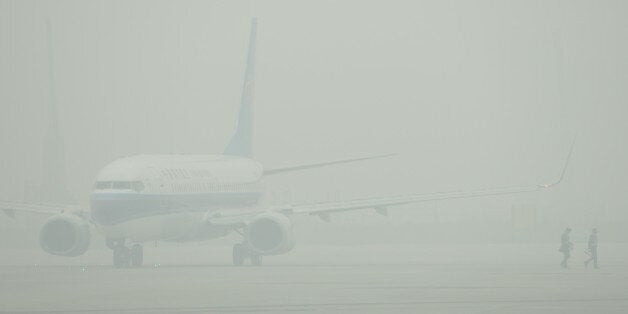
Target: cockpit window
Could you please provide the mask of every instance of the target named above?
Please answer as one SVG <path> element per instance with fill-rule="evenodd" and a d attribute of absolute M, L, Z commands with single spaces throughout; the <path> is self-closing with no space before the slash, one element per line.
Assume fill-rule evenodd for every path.
<path fill-rule="evenodd" d="M 120 190 L 130 190 L 131 188 L 131 182 L 127 181 L 114 181 L 113 184 L 113 189 Z"/>
<path fill-rule="evenodd" d="M 95 189 L 110 189 L 112 184 L 112 182 L 108 181 L 97 181 L 95 185 Z"/>
<path fill-rule="evenodd" d="M 140 181 L 99 181 L 95 183 L 95 189 L 98 190 L 112 189 L 115 190 L 133 190 L 137 192 L 142 192 L 145 188 L 144 184 Z"/>

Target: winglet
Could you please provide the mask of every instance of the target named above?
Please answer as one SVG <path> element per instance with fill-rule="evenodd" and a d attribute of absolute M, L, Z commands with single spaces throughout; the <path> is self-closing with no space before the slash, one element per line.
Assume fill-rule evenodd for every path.
<path fill-rule="evenodd" d="M 249 43 L 247 62 L 241 99 L 241 103 L 238 121 L 236 130 L 224 152 L 225 155 L 229 155 L 247 157 L 251 157 L 252 151 L 252 130 L 253 118 L 252 109 L 254 86 L 255 62 L 256 35 L 257 29 L 257 18 L 251 19 L 251 29 Z"/>
<path fill-rule="evenodd" d="M 555 186 L 561 183 L 564 178 L 566 172 L 569 164 L 574 147 L 576 142 L 576 138 L 574 136 L 571 146 L 564 164 L 559 179 L 554 182 L 546 184 L 539 185 L 540 188 L 550 188 Z"/>

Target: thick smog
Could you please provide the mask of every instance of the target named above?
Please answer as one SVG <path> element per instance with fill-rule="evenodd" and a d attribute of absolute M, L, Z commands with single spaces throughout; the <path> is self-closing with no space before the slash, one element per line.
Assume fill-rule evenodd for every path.
<path fill-rule="evenodd" d="M 626 117 L 628 58 L 627 3 L 612 1 L 206 1 L 0 1 L 0 313 L 170 312 L 477 313 L 625 313 L 628 309 L 627 179 Z"/>

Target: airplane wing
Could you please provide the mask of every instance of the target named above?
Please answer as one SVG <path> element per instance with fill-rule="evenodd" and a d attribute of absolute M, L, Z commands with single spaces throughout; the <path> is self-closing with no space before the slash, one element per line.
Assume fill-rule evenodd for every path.
<path fill-rule="evenodd" d="M 493 196 L 533 192 L 548 189 L 556 185 L 557 183 L 543 185 L 472 190 L 473 191 L 455 191 L 421 194 L 414 194 L 372 198 L 357 199 L 344 201 L 313 203 L 306 203 L 275 207 L 270 209 L 231 214 L 226 214 L 218 213 L 213 216 L 206 219 L 207 223 L 217 225 L 240 227 L 246 226 L 248 222 L 261 213 L 268 211 L 273 211 L 280 212 L 288 216 L 307 214 L 317 216 L 326 221 L 331 221 L 331 214 L 341 212 L 365 209 L 374 209 L 378 214 L 388 216 L 388 207 L 424 202 L 453 199 L 472 198 L 488 196 Z"/>
<path fill-rule="evenodd" d="M 498 188 L 480 189 L 468 191 L 453 191 L 423 194 L 414 194 L 371 198 L 357 199 L 345 201 L 312 203 L 297 204 L 272 208 L 264 210 L 252 211 L 235 214 L 229 214 L 215 213 L 215 215 L 206 218 L 206 221 L 211 224 L 238 227 L 246 226 L 249 221 L 259 214 L 266 211 L 275 211 L 280 212 L 288 216 L 303 214 L 318 216 L 325 221 L 330 221 L 332 213 L 364 209 L 373 209 L 378 213 L 386 216 L 388 207 L 422 202 L 455 199 L 471 198 L 526 193 L 540 191 L 549 189 L 557 185 L 563 181 L 574 146 L 573 142 L 562 169 L 561 173 L 558 179 L 553 182 L 545 184 L 514 187 L 504 187 Z"/>
<path fill-rule="evenodd" d="M 277 168 L 273 168 L 264 170 L 264 174 L 265 176 L 294 171 L 302 170 L 333 165 L 347 163 L 387 157 L 393 156 L 396 154 L 388 154 L 384 155 L 381 155 L 365 157 L 347 159 L 316 163 L 307 164 L 290 166 L 286 167 Z"/>
<path fill-rule="evenodd" d="M 66 211 L 80 211 L 80 208 L 75 205 L 62 204 L 44 203 L 16 202 L 8 201 L 0 201 L 0 208 L 8 217 L 15 218 L 16 213 L 19 212 L 39 214 L 46 215 L 52 215 Z"/>
<path fill-rule="evenodd" d="M 433 193 L 403 195 L 386 197 L 358 199 L 346 201 L 317 203 L 301 204 L 291 206 L 291 207 L 280 209 L 280 211 L 289 215 L 300 214 L 318 215 L 322 219 L 326 221 L 330 221 L 330 214 L 332 213 L 362 209 L 373 209 L 380 214 L 386 216 L 388 207 L 423 202 L 453 199 L 471 198 L 524 193 L 538 191 L 546 188 L 543 186 L 530 186 L 526 187 L 512 187 L 474 190 L 470 191 L 453 191 Z"/>
<path fill-rule="evenodd" d="M 526 193 L 549 189 L 557 185 L 563 181 L 573 150 L 574 145 L 572 144 L 561 172 L 559 178 L 553 182 L 544 184 L 527 186 L 494 188 L 473 190 L 469 191 L 454 191 L 424 194 L 416 194 L 376 198 L 359 199 L 347 201 L 333 202 L 315 203 L 296 205 L 279 210 L 287 214 L 302 214 L 317 215 L 328 222 L 330 218 L 329 213 L 346 211 L 369 208 L 373 208 L 380 214 L 387 215 L 387 207 L 392 206 L 431 201 L 468 198 L 514 194 Z"/>

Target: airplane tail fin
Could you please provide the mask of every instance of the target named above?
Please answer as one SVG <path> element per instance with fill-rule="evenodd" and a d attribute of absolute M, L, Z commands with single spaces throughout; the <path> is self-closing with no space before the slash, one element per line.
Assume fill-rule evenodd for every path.
<path fill-rule="evenodd" d="M 247 62 L 242 93 L 240 110 L 236 129 L 231 139 L 224 152 L 225 155 L 229 155 L 247 157 L 251 157 L 252 151 L 252 139 L 253 117 L 252 108 L 254 87 L 255 57 L 257 18 L 251 19 L 251 31 L 249 40 L 249 44 Z"/>

